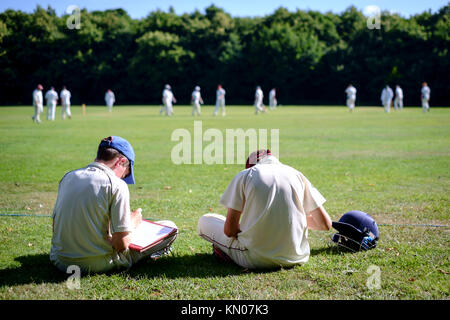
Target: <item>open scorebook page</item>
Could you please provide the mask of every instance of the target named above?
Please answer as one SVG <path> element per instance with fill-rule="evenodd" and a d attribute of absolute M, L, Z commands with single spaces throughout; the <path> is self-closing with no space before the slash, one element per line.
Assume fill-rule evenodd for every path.
<path fill-rule="evenodd" d="M 176 229 L 159 224 L 146 220 L 142 220 L 142 223 L 132 232 L 130 236 L 131 238 L 130 249 L 135 250 L 141 251 L 148 247 L 150 247 L 154 244 L 157 244 L 161 240 L 165 238 L 176 231 Z"/>

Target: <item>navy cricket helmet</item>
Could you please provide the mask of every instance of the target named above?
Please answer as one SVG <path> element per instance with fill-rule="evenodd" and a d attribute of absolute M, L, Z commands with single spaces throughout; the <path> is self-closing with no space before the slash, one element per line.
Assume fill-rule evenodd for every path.
<path fill-rule="evenodd" d="M 371 216 L 364 212 L 355 210 L 345 213 L 338 222 L 332 222 L 332 227 L 339 232 L 333 235 L 332 240 L 340 246 L 344 247 L 353 251 L 368 250 L 376 247 L 379 236 L 379 230 L 376 221 Z"/>

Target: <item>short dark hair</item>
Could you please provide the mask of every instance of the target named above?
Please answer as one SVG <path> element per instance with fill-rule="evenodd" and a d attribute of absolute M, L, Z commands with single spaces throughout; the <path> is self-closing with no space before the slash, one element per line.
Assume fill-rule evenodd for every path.
<path fill-rule="evenodd" d="M 253 166 L 264 157 L 270 155 L 272 155 L 270 150 L 268 149 L 259 149 L 259 150 L 252 152 L 249 156 L 246 162 L 246 169 L 247 169 Z"/>
<path fill-rule="evenodd" d="M 128 160 L 124 155 L 117 150 L 113 148 L 107 147 L 99 147 L 97 151 L 97 155 L 96 160 L 104 161 L 106 162 L 112 160 L 118 156 L 126 158 L 128 162 Z"/>

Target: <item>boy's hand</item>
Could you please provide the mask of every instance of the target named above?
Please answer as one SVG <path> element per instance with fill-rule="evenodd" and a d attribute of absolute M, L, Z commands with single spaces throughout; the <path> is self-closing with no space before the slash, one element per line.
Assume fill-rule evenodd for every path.
<path fill-rule="evenodd" d="M 131 212 L 131 217 L 132 223 L 134 227 L 135 228 L 136 228 L 141 224 L 142 220 L 142 209 L 140 208 L 137 209 Z"/>

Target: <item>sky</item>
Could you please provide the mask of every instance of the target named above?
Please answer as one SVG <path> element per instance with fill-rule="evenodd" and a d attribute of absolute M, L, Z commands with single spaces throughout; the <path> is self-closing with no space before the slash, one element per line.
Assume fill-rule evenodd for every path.
<path fill-rule="evenodd" d="M 0 13 L 8 9 L 20 10 L 28 13 L 33 12 L 38 4 L 45 9 L 49 5 L 56 10 L 57 15 L 63 15 L 69 6 L 75 5 L 82 9 L 85 8 L 89 11 L 122 8 L 127 11 L 132 18 L 139 19 L 145 17 L 151 12 L 159 9 L 167 12 L 171 5 L 177 14 L 191 13 L 197 10 L 204 13 L 204 9 L 212 4 L 223 9 L 234 17 L 242 17 L 263 16 L 271 14 L 279 7 L 283 7 L 292 12 L 298 9 L 319 11 L 323 13 L 330 11 L 334 13 L 340 13 L 352 5 L 364 12 L 368 8 L 379 7 L 382 11 L 386 10 L 400 15 L 406 17 L 429 10 L 435 12 L 444 6 L 450 3 L 448 0 L 192 0 L 71 0 L 0 0 Z"/>

